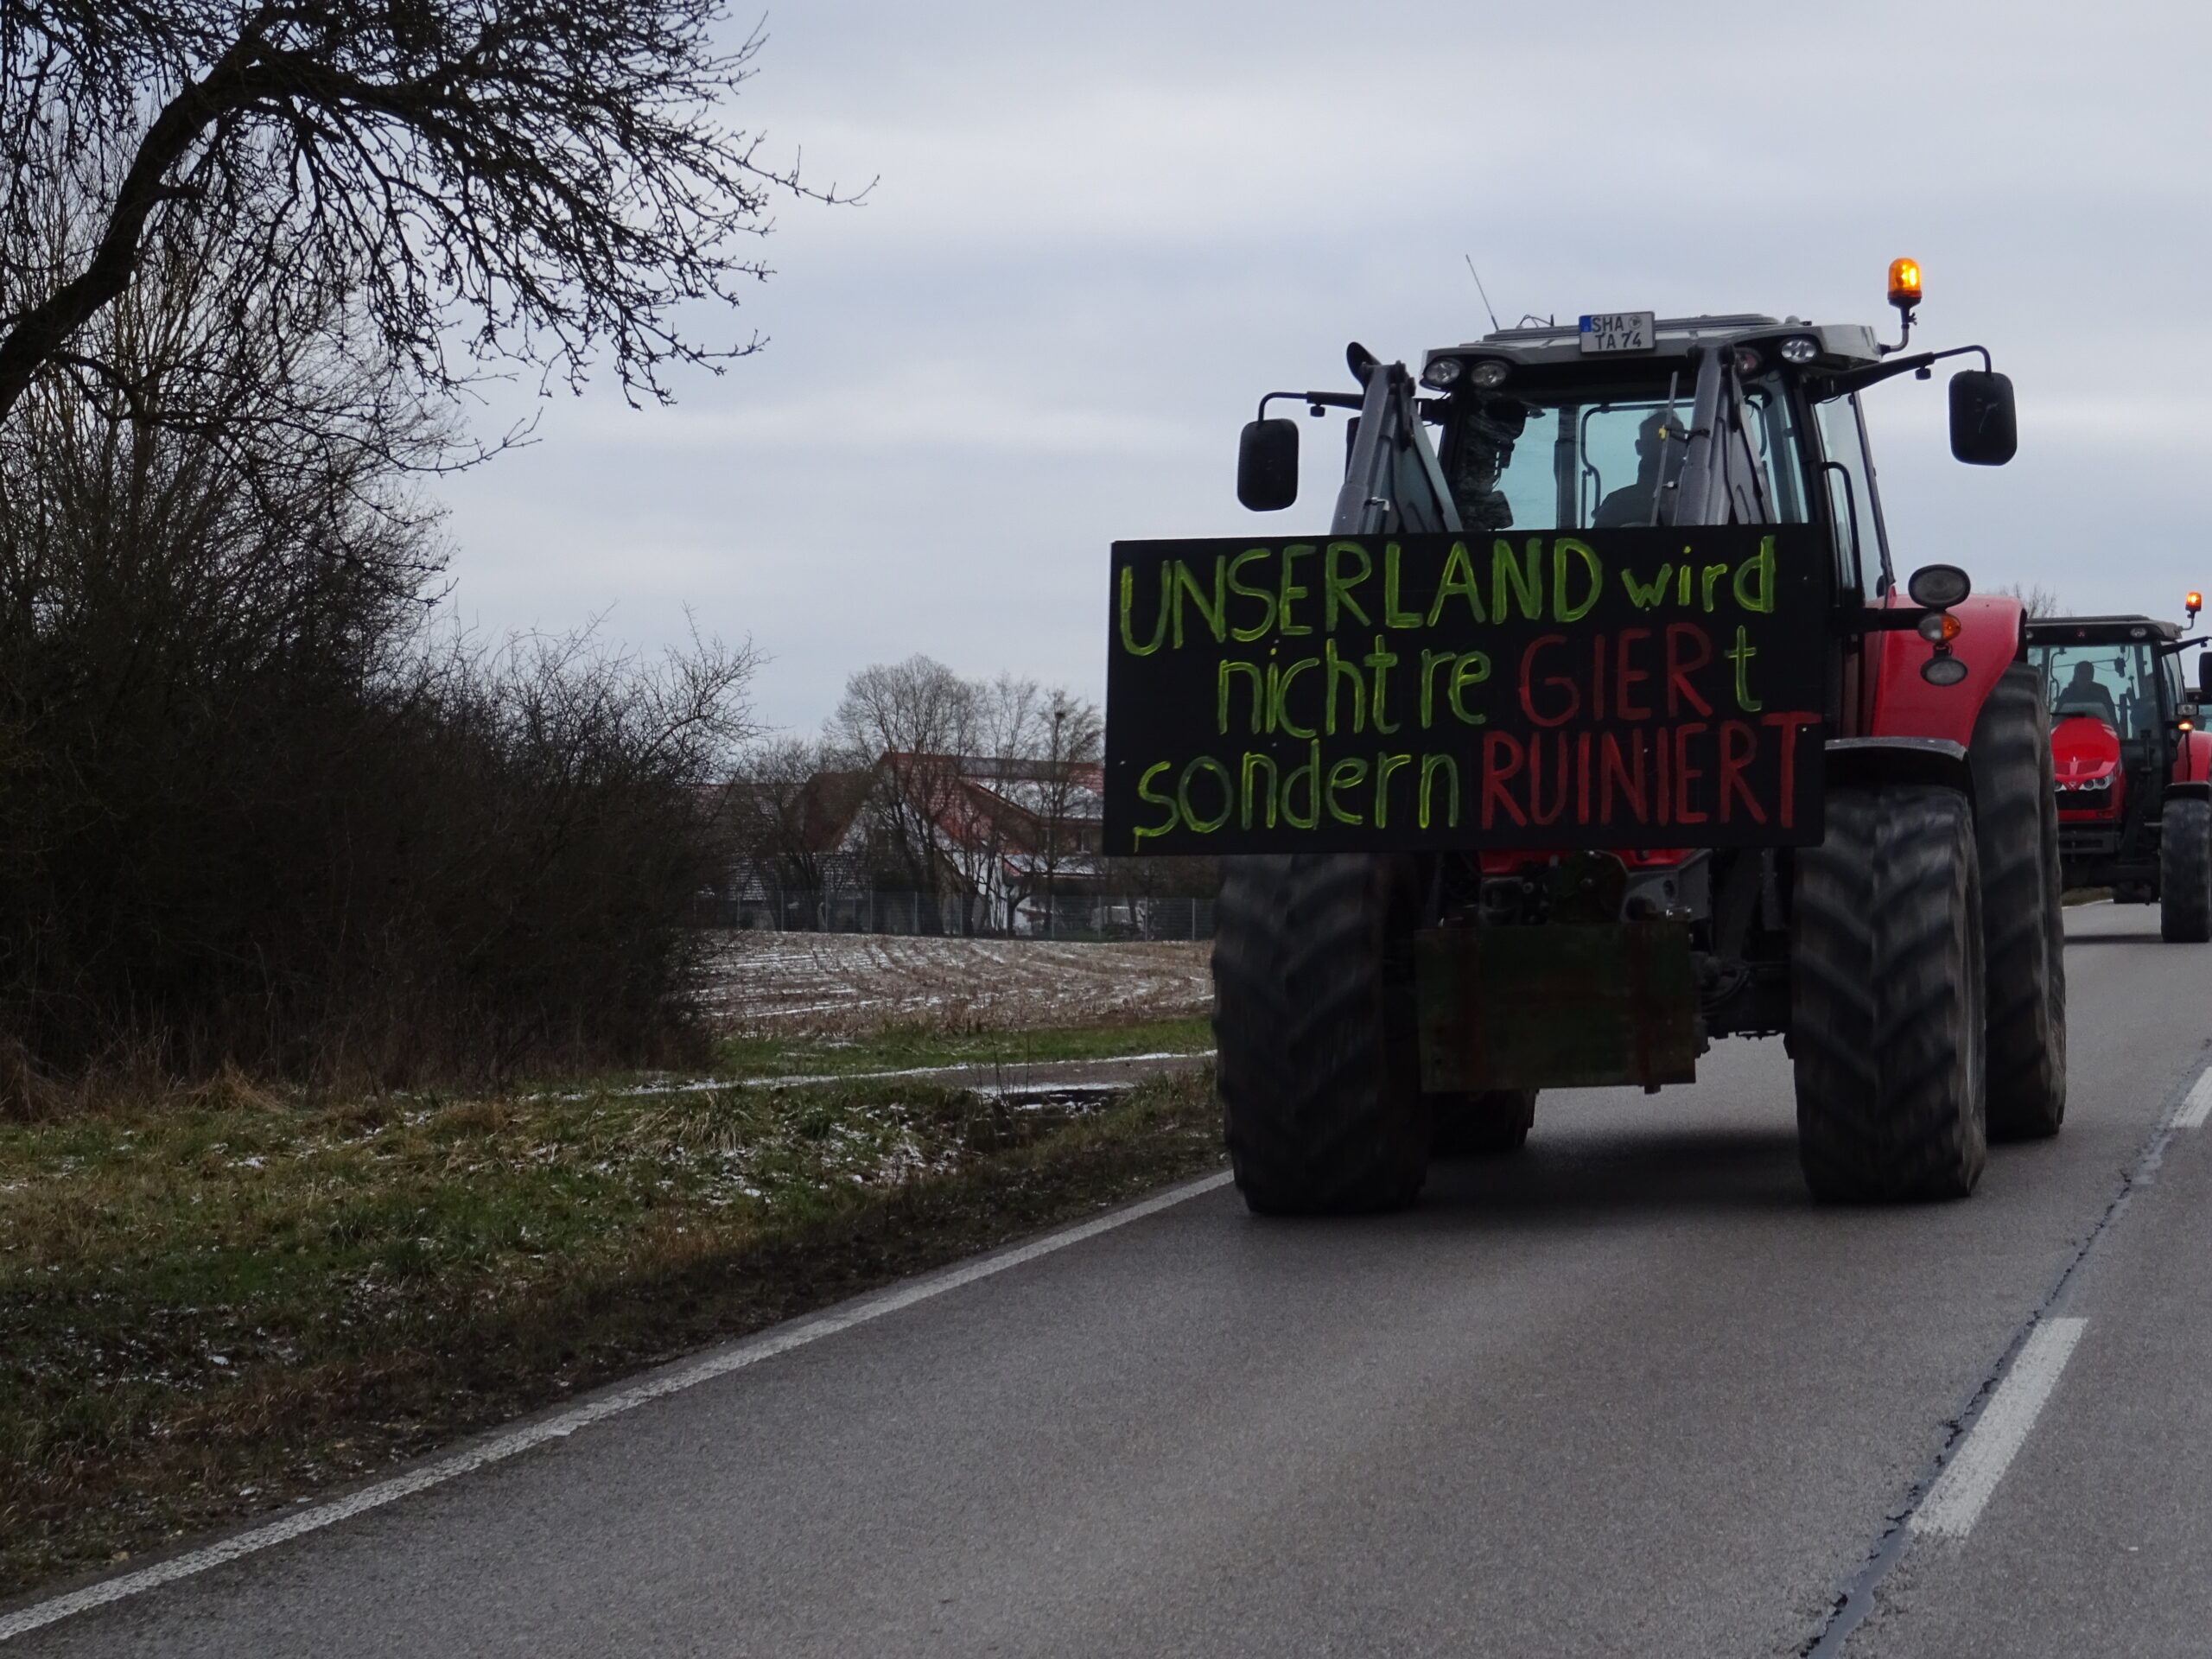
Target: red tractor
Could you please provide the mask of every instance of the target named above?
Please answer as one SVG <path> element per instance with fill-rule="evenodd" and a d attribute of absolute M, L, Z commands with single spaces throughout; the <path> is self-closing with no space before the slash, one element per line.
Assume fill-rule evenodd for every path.
<path fill-rule="evenodd" d="M 1429 353 L 1417 374 L 1350 347 L 1354 390 L 1269 393 L 1242 439 L 1237 492 L 1254 511 L 1281 511 L 1297 498 L 1299 424 L 1267 413 L 1276 398 L 1353 414 L 1332 525 L 1303 536 L 1116 543 L 1112 553 L 1105 833 L 1109 853 L 1224 855 L 1214 957 L 1219 1082 L 1236 1183 L 1254 1211 L 1303 1214 L 1389 1209 L 1415 1198 L 1432 1157 L 1508 1154 L 1523 1143 L 1544 1089 L 1687 1083 L 1716 1039 L 1783 1034 L 1792 1053 L 1802 1171 L 1817 1196 L 1851 1202 L 1961 1197 L 1975 1186 L 1989 1139 L 2056 1134 L 2066 1097 L 2059 835 L 2045 698 L 2015 599 L 1973 595 L 1966 571 L 1942 563 L 1897 575 L 1859 401 L 1871 386 L 1967 352 L 1982 360 L 1948 382 L 1952 452 L 1969 464 L 2002 464 L 2016 449 L 2012 389 L 1980 346 L 1908 353 L 1919 270 L 1899 260 L 1890 280 L 1904 337 L 1885 346 L 1869 327 L 1745 314 L 1671 319 L 1622 312 L 1507 330 Z"/>
<path fill-rule="evenodd" d="M 2200 703 L 2212 699 L 2203 686 L 2212 661 L 2200 656 L 2195 684 L 2183 681 L 2179 663 L 2202 601 L 2191 593 L 2184 626 L 2139 615 L 2037 619 L 2027 626 L 2029 657 L 2043 683 L 2050 709 L 2063 876 L 2069 887 L 2108 887 L 2118 902 L 2160 903 L 2162 937 L 2171 942 L 2212 941 L 2212 735 L 2200 728 Z"/>

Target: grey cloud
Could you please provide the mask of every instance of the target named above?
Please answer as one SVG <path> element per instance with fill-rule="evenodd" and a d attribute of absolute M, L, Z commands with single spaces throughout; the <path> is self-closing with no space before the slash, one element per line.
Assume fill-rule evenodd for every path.
<path fill-rule="evenodd" d="M 561 623 L 614 605 L 610 630 L 645 645 L 677 635 L 688 602 L 708 628 L 753 635 L 778 658 L 763 678 L 768 717 L 794 726 L 817 721 L 853 667 L 925 650 L 970 675 L 1008 668 L 1096 689 L 1104 653 L 1103 548 L 1116 536 L 1235 533 L 1253 525 L 1230 492 L 1235 431 L 1262 391 L 1339 382 L 1347 338 L 1404 358 L 1486 327 L 1461 257 L 1473 251 L 1500 311 L 1763 309 L 1884 323 L 1883 266 L 1908 251 L 1927 268 L 1926 339 L 1989 343 L 2021 390 L 2023 451 L 2000 473 L 1956 467 L 1942 444 L 1939 385 L 1884 387 L 1872 411 L 1893 542 L 1906 562 L 1961 556 L 1984 582 L 2040 582 L 2078 606 L 2162 611 L 2212 576 L 2196 550 L 2211 331 L 2199 313 L 2207 251 L 2202 15 L 2181 6 L 1744 5 L 907 5 L 828 0 L 772 17 L 772 42 L 736 117 L 805 150 L 810 174 L 882 182 L 861 209 L 786 209 L 769 252 L 779 272 L 738 319 L 773 336 L 764 354 L 682 385 L 679 409 L 632 413 L 600 391 L 546 406 L 541 444 L 450 486 L 462 607 L 490 626 Z M 1311 427 L 1303 524 L 1326 512 L 1335 421 Z"/>

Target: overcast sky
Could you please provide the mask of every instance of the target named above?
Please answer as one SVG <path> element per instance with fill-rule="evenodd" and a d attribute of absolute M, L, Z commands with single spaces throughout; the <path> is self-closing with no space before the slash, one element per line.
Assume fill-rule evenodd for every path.
<path fill-rule="evenodd" d="M 2069 607 L 2177 613 L 2183 588 L 2212 585 L 2206 379 L 2212 365 L 2206 10 L 2185 4 L 1449 4 L 1234 0 L 1073 5 L 1030 0 L 795 0 L 778 11 L 736 115 L 820 184 L 880 180 L 862 207 L 780 207 L 766 251 L 777 271 L 737 318 L 772 343 L 723 375 L 679 377 L 677 407 L 633 412 L 602 391 L 543 404 L 537 445 L 445 484 L 461 615 L 487 629 L 563 628 L 603 612 L 610 636 L 649 647 L 681 637 L 687 606 L 703 632 L 751 638 L 772 658 L 757 688 L 765 719 L 810 728 L 855 668 L 923 651 L 972 676 L 1010 670 L 1098 695 L 1103 686 L 1106 544 L 1118 537 L 1235 534 L 1261 524 L 1233 499 L 1236 434 L 1263 391 L 1344 385 L 1347 340 L 1401 359 L 1488 328 L 1462 257 L 1471 253 L 1502 319 L 1602 309 L 1758 311 L 1895 327 L 1882 292 L 1891 257 L 1920 259 L 1928 286 L 1916 344 L 1986 343 L 2018 387 L 2021 451 L 2005 469 L 1960 467 L 1943 442 L 1942 383 L 1890 382 L 1866 398 L 1897 563 L 1959 562 L 1986 588 L 2018 581 L 2056 589 Z M 1308 422 L 1305 496 L 1270 531 L 1325 527 L 1342 425 Z"/>

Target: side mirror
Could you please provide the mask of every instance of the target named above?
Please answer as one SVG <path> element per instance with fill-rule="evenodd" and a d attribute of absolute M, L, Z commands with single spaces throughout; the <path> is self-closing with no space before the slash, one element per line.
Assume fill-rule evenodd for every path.
<path fill-rule="evenodd" d="M 2212 703 L 2212 651 L 2200 655 L 2197 664 L 2197 698 L 2201 703 Z"/>
<path fill-rule="evenodd" d="M 2017 450 L 2017 426 L 2013 391 L 2009 377 L 1998 372 L 1965 370 L 1952 376 L 1948 391 L 1951 449 L 1957 461 L 1985 466 L 2002 465 L 2012 459 Z"/>
<path fill-rule="evenodd" d="M 1256 512 L 1281 511 L 1294 504 L 1298 493 L 1300 433 L 1294 420 L 1285 418 L 1253 420 L 1243 428 L 1238 460 L 1236 487 L 1238 499 L 1245 508 Z"/>

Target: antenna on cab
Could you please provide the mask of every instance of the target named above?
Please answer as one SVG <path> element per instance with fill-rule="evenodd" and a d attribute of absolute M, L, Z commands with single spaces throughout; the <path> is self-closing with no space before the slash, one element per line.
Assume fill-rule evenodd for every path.
<path fill-rule="evenodd" d="M 1471 255 L 1463 255 L 1490 319 L 1493 333 L 1502 332 L 1496 313 L 1488 298 Z"/>

